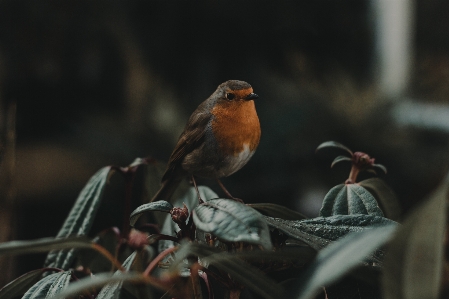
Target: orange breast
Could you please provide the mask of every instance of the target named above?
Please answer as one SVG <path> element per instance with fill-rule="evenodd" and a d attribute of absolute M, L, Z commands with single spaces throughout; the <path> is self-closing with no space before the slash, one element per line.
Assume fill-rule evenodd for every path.
<path fill-rule="evenodd" d="M 245 143 L 249 147 L 250 151 L 254 151 L 259 143 L 261 133 L 259 120 L 255 108 L 254 100 L 247 101 L 243 100 L 238 101 L 225 101 L 217 103 L 212 112 L 214 119 L 212 122 L 212 129 L 219 146 L 223 153 L 229 155 L 237 155 L 244 150 Z"/>

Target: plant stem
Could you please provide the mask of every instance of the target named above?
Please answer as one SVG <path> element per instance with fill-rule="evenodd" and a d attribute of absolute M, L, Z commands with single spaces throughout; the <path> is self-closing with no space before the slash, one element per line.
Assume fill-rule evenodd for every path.
<path fill-rule="evenodd" d="M 122 266 L 120 262 L 107 250 L 103 247 L 97 244 L 93 244 L 95 243 L 91 244 L 92 248 L 100 253 L 113 263 L 113 264 L 116 268 L 122 272 L 124 272 L 126 271 Z"/>
<path fill-rule="evenodd" d="M 148 277 L 149 275 L 163 258 L 169 254 L 179 249 L 177 248 L 179 247 L 170 247 L 162 252 L 149 264 L 147 268 L 143 274 L 144 276 Z"/>
<path fill-rule="evenodd" d="M 356 165 L 353 164 L 350 172 L 349 177 L 345 182 L 345 184 L 352 184 L 356 183 L 356 180 L 358 175 L 360 171 L 360 168 Z"/>
<path fill-rule="evenodd" d="M 190 269 L 190 274 L 192 282 L 193 291 L 194 297 L 196 299 L 203 299 L 200 282 L 199 280 L 199 276 L 198 272 L 201 267 L 198 263 L 195 263 Z"/>

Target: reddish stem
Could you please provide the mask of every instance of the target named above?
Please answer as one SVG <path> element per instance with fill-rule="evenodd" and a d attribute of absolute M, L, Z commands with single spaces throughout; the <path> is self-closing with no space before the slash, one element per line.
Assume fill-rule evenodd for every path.
<path fill-rule="evenodd" d="M 162 252 L 149 264 L 147 268 L 144 272 L 143 275 L 146 277 L 150 276 L 149 275 L 164 257 L 173 252 L 179 249 L 177 248 L 179 247 L 170 247 Z"/>
<path fill-rule="evenodd" d="M 126 271 L 122 266 L 120 262 L 107 250 L 105 248 L 98 244 L 92 243 L 94 244 L 91 244 L 92 249 L 96 250 L 109 260 L 116 268 L 122 272 L 124 272 Z"/>
<path fill-rule="evenodd" d="M 201 285 L 200 284 L 199 278 L 199 274 L 198 272 L 201 267 L 198 263 L 195 263 L 190 269 L 192 285 L 194 296 L 195 299 L 202 299 Z"/>
<path fill-rule="evenodd" d="M 345 184 L 354 184 L 356 181 L 358 175 L 360 171 L 359 165 L 353 164 L 350 172 L 349 177 L 345 182 Z"/>

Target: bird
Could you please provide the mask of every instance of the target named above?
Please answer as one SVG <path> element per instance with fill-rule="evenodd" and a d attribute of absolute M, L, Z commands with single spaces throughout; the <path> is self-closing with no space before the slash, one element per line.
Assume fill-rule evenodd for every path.
<path fill-rule="evenodd" d="M 260 141 L 261 131 L 259 119 L 255 107 L 255 100 L 260 97 L 253 92 L 252 86 L 248 82 L 237 80 L 228 80 L 218 86 L 214 93 L 199 105 L 191 115 L 169 159 L 167 167 L 161 181 L 161 187 L 149 202 L 163 200 L 168 201 L 183 178 L 190 177 L 194 184 L 200 202 L 202 202 L 194 177 L 215 179 L 228 197 L 241 201 L 230 194 L 219 179 L 229 176 L 242 168 L 252 157 Z"/>

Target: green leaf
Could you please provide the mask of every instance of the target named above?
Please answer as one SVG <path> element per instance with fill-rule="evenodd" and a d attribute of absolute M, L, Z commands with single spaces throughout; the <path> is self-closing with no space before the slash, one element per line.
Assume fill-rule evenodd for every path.
<path fill-rule="evenodd" d="M 387 173 L 387 169 L 384 165 L 380 164 L 373 164 L 373 168 L 374 167 L 381 169 L 386 175 Z"/>
<path fill-rule="evenodd" d="M 205 232 L 210 233 L 222 240 L 232 242 L 246 242 L 260 245 L 268 250 L 272 248 L 269 231 L 268 227 L 262 215 L 253 209 L 237 201 L 226 199 L 213 199 L 198 206 L 193 213 L 193 219 L 197 228 Z"/>
<path fill-rule="evenodd" d="M 142 283 L 145 283 L 146 281 L 145 277 L 140 273 L 135 273 L 132 272 L 128 273 L 123 273 L 120 275 L 114 275 L 107 273 L 101 273 L 97 275 L 89 277 L 84 278 L 70 284 L 65 290 L 54 297 L 55 299 L 72 298 L 76 296 L 76 295 L 89 293 L 93 290 L 98 289 L 108 284 L 111 284 L 119 282 Z"/>
<path fill-rule="evenodd" d="M 95 216 L 101 202 L 104 189 L 107 182 L 111 167 L 105 167 L 98 171 L 88 182 L 79 195 L 73 207 L 56 237 L 66 237 L 70 235 L 86 235 L 89 231 L 92 225 Z M 49 253 L 45 262 L 45 267 L 52 267 L 64 269 L 70 268 L 74 258 L 74 249 L 67 251 L 54 251 Z"/>
<path fill-rule="evenodd" d="M 347 152 L 352 156 L 353 154 L 351 150 L 342 144 L 334 141 L 328 141 L 319 145 L 316 150 L 317 151 L 324 148 L 331 147 L 338 148 L 343 150 Z"/>
<path fill-rule="evenodd" d="M 444 234 L 446 227 L 446 207 L 448 196 L 448 192 L 447 181 L 444 185 L 439 187 L 424 204 L 410 214 L 405 220 L 402 225 L 398 230 L 393 240 L 388 247 L 388 253 L 385 259 L 385 264 L 382 278 L 383 294 L 385 299 L 400 299 L 405 298 L 409 299 L 422 298 L 438 298 L 441 281 L 444 256 Z"/>
<path fill-rule="evenodd" d="M 103 254 L 95 250 L 82 249 L 77 251 L 77 263 L 88 269 L 93 273 L 107 272 L 111 270 L 112 265 L 110 260 L 106 258 Z M 113 256 L 115 256 L 118 243 L 120 238 L 118 230 L 116 228 L 113 228 L 102 231 L 92 240 L 92 243 L 98 244 L 109 252 Z"/>
<path fill-rule="evenodd" d="M 322 207 L 320 211 L 320 216 L 348 215 L 359 214 L 363 214 L 379 216 L 383 216 L 382 210 L 380 209 L 376 200 L 366 189 L 356 184 L 341 184 L 332 188 L 324 198 Z"/>
<path fill-rule="evenodd" d="M 297 220 L 306 219 L 307 217 L 298 212 L 292 210 L 280 205 L 269 203 L 259 203 L 255 204 L 248 204 L 246 205 L 254 209 L 255 209 L 264 215 L 276 218 L 281 218 L 287 220 Z"/>
<path fill-rule="evenodd" d="M 27 292 L 32 286 L 42 278 L 42 274 L 49 270 L 45 269 L 38 269 L 27 273 L 17 278 L 6 285 L 0 290 L 0 299 L 9 299 L 21 296 Z"/>
<path fill-rule="evenodd" d="M 400 219 L 402 211 L 399 201 L 395 194 L 384 181 L 378 178 L 372 178 L 359 182 L 358 185 L 359 185 L 367 190 L 375 197 L 386 217 L 396 221 Z"/>
<path fill-rule="evenodd" d="M 36 253 L 45 252 L 53 250 L 59 250 L 73 248 L 91 248 L 92 246 L 90 240 L 83 236 L 78 237 L 60 238 L 45 238 L 27 241 L 13 241 L 2 243 L 0 245 L 0 254 L 15 255 L 23 254 L 28 253 Z"/>
<path fill-rule="evenodd" d="M 332 242 L 352 232 L 357 232 L 369 229 L 375 226 L 379 226 L 391 224 L 396 224 L 395 222 L 383 217 L 380 217 L 372 215 L 335 215 L 337 216 L 321 217 L 297 221 L 291 221 L 280 219 L 267 217 L 265 218 L 269 226 L 273 227 L 278 229 L 290 237 L 301 241 L 307 244 L 316 250 L 319 250 L 327 246 Z"/>
<path fill-rule="evenodd" d="M 62 291 L 69 283 L 72 275 L 72 271 L 63 271 L 65 272 L 60 272 L 48 275 L 48 276 L 40 280 L 36 283 L 23 295 L 22 299 L 34 299 L 49 298 L 54 296 Z"/>
<path fill-rule="evenodd" d="M 351 270 L 357 266 L 371 253 L 388 241 L 396 229 L 396 225 L 389 225 L 369 229 L 361 232 L 352 233 L 334 243 L 320 252 L 315 261 L 306 271 L 302 276 L 298 284 L 300 287 L 293 293 L 296 293 L 295 298 L 302 299 L 313 298 L 322 287 L 330 284 L 336 281 Z"/>
<path fill-rule="evenodd" d="M 173 205 L 170 203 L 166 201 L 157 201 L 151 203 L 145 204 L 140 206 L 133 211 L 130 216 L 130 225 L 133 226 L 143 213 L 155 211 L 158 211 L 168 213 L 173 209 Z"/>
<path fill-rule="evenodd" d="M 336 157 L 333 161 L 331 165 L 331 168 L 336 164 L 343 161 L 347 161 L 352 162 L 352 159 L 348 157 L 344 156 L 340 156 Z"/>
<path fill-rule="evenodd" d="M 65 289 L 69 284 L 71 280 L 72 276 L 72 271 L 67 271 L 58 273 L 55 274 L 59 274 L 55 280 L 54 280 L 49 289 L 47 293 L 46 298 L 51 298 L 55 296 Z"/>
<path fill-rule="evenodd" d="M 97 299 L 119 299 L 123 284 L 123 281 L 116 281 L 118 282 L 110 283 L 104 286 L 96 298 Z M 137 255 L 137 252 L 135 251 L 127 258 L 123 264 L 123 267 L 129 272 L 130 268 L 134 261 Z M 113 275 L 117 276 L 124 274 L 120 271 L 117 271 Z"/>
<path fill-rule="evenodd" d="M 182 207 L 184 202 L 190 212 L 198 206 L 198 199 L 196 191 L 194 187 L 189 187 L 186 191 L 182 196 L 178 197 L 174 200 L 173 205 L 177 207 Z M 172 235 L 179 230 L 178 225 L 172 220 L 171 215 L 167 215 L 162 225 L 161 234 Z M 218 195 L 212 191 L 209 187 L 205 186 L 197 186 L 201 197 L 205 202 L 218 197 Z M 158 243 L 158 251 L 161 252 L 170 247 L 175 245 L 173 241 L 167 240 L 160 240 Z"/>
<path fill-rule="evenodd" d="M 238 258 L 234 257 L 230 254 L 226 252 L 222 252 L 222 253 L 211 255 L 202 259 L 202 262 L 212 265 L 228 274 L 241 283 L 264 298 L 278 298 L 284 292 L 283 288 L 265 275 L 261 270 Z"/>
<path fill-rule="evenodd" d="M 298 256 L 298 252 L 284 252 L 285 254 L 269 251 L 242 252 L 237 254 L 230 254 L 213 247 L 198 243 L 189 243 L 182 243 L 175 255 L 175 259 L 169 267 L 172 272 L 175 268 L 178 272 L 181 264 L 190 256 L 198 257 L 202 265 L 208 267 L 212 265 L 218 269 L 230 274 L 233 278 L 254 291 L 264 298 L 276 298 L 283 290 L 280 286 L 270 279 L 262 272 L 241 258 L 249 258 L 257 256 L 258 262 L 264 258 L 264 261 L 271 260 L 283 260 L 296 259 Z M 310 257 L 310 252 L 306 252 L 306 256 Z"/>
<path fill-rule="evenodd" d="M 282 261 L 293 261 L 297 263 L 301 263 L 305 264 L 313 261 L 317 254 L 317 252 L 309 247 L 305 246 L 294 246 L 289 247 L 280 248 L 275 251 L 263 251 L 259 250 L 247 251 L 236 252 L 232 254 L 233 257 L 241 259 L 250 262 L 256 262 L 264 261 L 262 262 L 275 261 L 277 262 Z"/>

